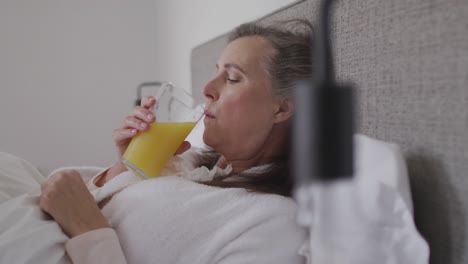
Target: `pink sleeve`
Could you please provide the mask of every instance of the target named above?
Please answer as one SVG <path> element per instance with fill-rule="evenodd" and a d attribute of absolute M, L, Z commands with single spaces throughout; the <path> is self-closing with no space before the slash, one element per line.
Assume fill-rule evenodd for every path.
<path fill-rule="evenodd" d="M 94 264 L 92 263 L 100 264 L 105 263 L 122 264 L 126 264 L 126 260 L 121 247 L 116 232 L 111 228 L 103 228 L 84 233 L 73 238 L 67 241 L 65 245 L 66 251 L 70 257 L 73 263 Z"/>

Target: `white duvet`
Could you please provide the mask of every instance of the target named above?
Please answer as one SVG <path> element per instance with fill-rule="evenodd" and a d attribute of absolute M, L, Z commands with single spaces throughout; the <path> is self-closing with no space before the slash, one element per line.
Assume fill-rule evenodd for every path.
<path fill-rule="evenodd" d="M 70 263 L 64 249 L 64 244 L 68 239 L 61 231 L 60 227 L 39 209 L 38 204 L 39 185 L 43 178 L 29 163 L 7 154 L 0 152 L 0 263 Z M 367 177 L 359 187 L 359 192 L 365 194 L 367 202 L 362 205 L 372 205 L 369 210 L 373 212 L 372 219 L 383 219 L 387 222 L 401 223 L 390 228 L 382 227 L 389 235 L 364 241 L 371 247 L 366 250 L 372 253 L 372 247 L 379 248 L 386 245 L 389 253 L 385 261 L 381 258 L 376 262 L 367 263 L 427 263 L 429 252 L 427 244 L 417 231 L 412 220 L 412 206 L 406 170 L 398 171 L 403 167 L 395 166 L 389 168 L 379 165 L 383 160 L 376 160 L 377 155 L 363 151 L 356 153 L 358 165 Z M 363 136 L 357 136 L 359 148 L 370 150 L 377 147 L 389 150 L 389 146 Z M 382 195 L 379 188 L 374 188 L 376 184 L 390 188 L 395 199 L 383 203 L 380 199 Z M 395 201 L 403 201 L 399 212 L 393 214 Z M 418 248 L 417 253 L 413 250 L 415 256 L 408 252 L 409 248 L 413 249 Z M 304 254 L 308 255 L 313 254 L 313 249 L 309 248 Z M 321 252 L 327 252 L 331 248 L 321 248 Z M 401 258 L 409 261 L 395 261 Z M 91 175 L 83 175 L 85 180 Z M 312 245 L 305 244 L 305 249 Z M 344 252 L 352 246 L 348 248 L 343 248 Z M 387 170 L 386 174 L 380 173 Z M 359 174 L 355 177 L 359 180 Z M 379 175 L 390 175 L 384 177 Z M 392 146 L 391 151 L 395 152 Z"/>
<path fill-rule="evenodd" d="M 21 195 L 21 196 L 11 199 L 0 204 L 0 263 L 71 263 L 64 251 L 64 244 L 69 238 L 63 233 L 58 225 L 42 212 L 38 205 L 38 195 Z"/>
<path fill-rule="evenodd" d="M 40 189 L 40 183 L 44 178 L 36 169 L 27 162 L 11 155 L 4 153 L 0 153 L 0 263 L 71 263 L 64 251 L 64 244 L 69 238 L 63 233 L 58 225 L 53 221 L 39 208 L 38 204 Z M 45 239 L 49 242 L 44 243 Z"/>

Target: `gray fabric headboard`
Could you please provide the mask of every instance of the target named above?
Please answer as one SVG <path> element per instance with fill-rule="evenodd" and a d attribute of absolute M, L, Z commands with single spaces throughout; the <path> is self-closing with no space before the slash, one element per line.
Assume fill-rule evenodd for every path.
<path fill-rule="evenodd" d="M 468 64 L 468 0 L 363 0 L 337 2 L 334 18 L 335 47 L 337 74 L 341 81 L 354 83 L 357 89 L 356 125 L 358 132 L 383 140 L 397 143 L 402 147 L 408 165 L 415 209 L 415 219 L 417 227 L 430 244 L 431 254 L 431 263 L 441 264 L 454 263 L 468 263 Z M 213 76 L 215 63 L 226 42 L 224 35 L 192 49 L 192 86 L 199 100 L 203 99 L 199 90 Z M 262 24 L 293 18 L 306 18 L 315 22 L 318 5 L 318 0 L 308 0 L 261 19 Z"/>

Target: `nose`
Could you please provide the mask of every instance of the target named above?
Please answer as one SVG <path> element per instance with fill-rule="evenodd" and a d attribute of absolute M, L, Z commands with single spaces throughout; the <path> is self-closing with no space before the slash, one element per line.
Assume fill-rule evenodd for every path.
<path fill-rule="evenodd" d="M 218 90 L 219 84 L 217 80 L 219 78 L 215 78 L 211 80 L 204 86 L 204 87 L 202 91 L 203 95 L 209 100 L 217 100 L 219 97 L 219 88 Z"/>

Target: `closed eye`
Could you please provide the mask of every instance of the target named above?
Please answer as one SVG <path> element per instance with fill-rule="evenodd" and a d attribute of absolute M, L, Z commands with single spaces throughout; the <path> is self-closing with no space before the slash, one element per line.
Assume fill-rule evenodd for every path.
<path fill-rule="evenodd" d="M 229 78 L 226 78 L 227 81 L 231 83 L 238 83 L 239 81 L 240 80 L 232 79 L 228 77 Z"/>

